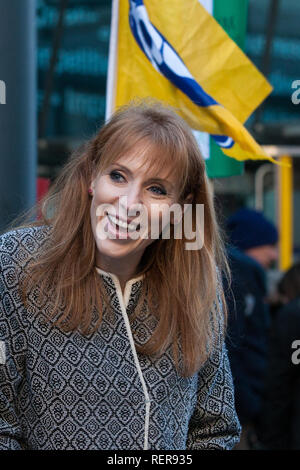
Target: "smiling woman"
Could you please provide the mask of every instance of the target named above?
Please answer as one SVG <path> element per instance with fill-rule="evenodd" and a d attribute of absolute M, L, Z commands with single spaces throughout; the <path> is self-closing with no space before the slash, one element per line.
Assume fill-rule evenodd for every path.
<path fill-rule="evenodd" d="M 81 151 L 73 155 L 40 205 L 42 216 L 37 222 L 24 224 L 2 235 L 0 239 L 1 278 L 0 283 L 0 339 L 6 346 L 5 364 L 1 364 L 0 448 L 18 449 L 231 449 L 238 440 L 240 427 L 235 411 L 232 378 L 224 343 L 226 311 L 219 272 L 227 269 L 203 160 L 192 134 L 183 120 L 172 110 L 158 103 L 140 102 L 120 108 Z M 203 230 L 204 240 L 201 250 L 186 249 L 187 235 L 175 236 L 177 226 L 187 220 L 187 206 L 194 232 Z M 198 204 L 204 208 L 204 227 L 198 227 L 196 216 Z M 152 226 L 158 227 L 157 236 L 152 236 Z M 176 214 L 170 209 L 176 204 Z M 163 236 L 168 229 L 170 237 Z"/>

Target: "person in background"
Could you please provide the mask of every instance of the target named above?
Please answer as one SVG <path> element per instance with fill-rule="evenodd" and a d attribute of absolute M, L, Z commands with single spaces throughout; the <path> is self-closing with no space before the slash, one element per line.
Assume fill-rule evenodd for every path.
<path fill-rule="evenodd" d="M 267 363 L 267 347 L 270 321 L 268 307 L 266 300 L 267 289 L 266 280 L 266 271 L 277 258 L 277 249 L 278 233 L 276 227 L 259 212 L 244 207 L 227 219 L 227 227 L 230 243 L 227 249 L 232 278 L 231 287 L 224 279 L 224 287 L 228 310 L 228 332 L 226 340 L 235 388 L 236 409 L 243 429 L 241 440 L 236 448 L 243 449 L 249 448 L 247 435 L 255 434 L 256 421 L 261 413 L 264 388 L 264 379 Z"/>
<path fill-rule="evenodd" d="M 284 274 L 277 287 L 278 295 L 283 305 L 276 315 L 271 328 L 268 367 L 266 377 L 265 397 L 258 436 L 262 448 L 271 449 L 287 449 L 291 450 L 300 449 L 300 261 Z"/>

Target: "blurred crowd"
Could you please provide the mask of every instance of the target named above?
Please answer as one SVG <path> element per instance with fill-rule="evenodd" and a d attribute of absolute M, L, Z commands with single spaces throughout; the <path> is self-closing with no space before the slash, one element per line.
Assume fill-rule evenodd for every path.
<path fill-rule="evenodd" d="M 243 429 L 241 439 L 236 449 L 246 450 L 251 449 L 300 449 L 300 262 L 294 265 L 282 275 L 273 292 L 268 291 L 267 273 L 277 260 L 278 254 L 277 246 L 278 234 L 276 227 L 259 212 L 248 209 L 240 209 L 227 220 L 227 229 L 229 237 L 228 258 L 231 271 L 231 282 L 224 280 L 228 309 L 228 324 L 227 345 L 235 388 L 236 409 Z"/>

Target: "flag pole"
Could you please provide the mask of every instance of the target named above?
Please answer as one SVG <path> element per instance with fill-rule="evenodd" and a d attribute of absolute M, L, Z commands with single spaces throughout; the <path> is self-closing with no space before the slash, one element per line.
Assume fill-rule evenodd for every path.
<path fill-rule="evenodd" d="M 117 55 L 118 35 L 119 9 L 119 0 L 112 0 L 111 24 L 110 35 L 109 48 L 108 63 L 108 67 L 106 87 L 106 102 L 105 121 L 107 121 L 110 117 L 114 111 L 115 107 L 116 80 Z"/>
<path fill-rule="evenodd" d="M 293 262 L 293 174 L 292 157 L 288 155 L 282 155 L 279 160 L 284 164 L 278 169 L 279 173 L 279 229 L 280 237 L 279 248 L 280 252 L 279 263 L 280 270 L 284 271 L 290 268 Z"/>

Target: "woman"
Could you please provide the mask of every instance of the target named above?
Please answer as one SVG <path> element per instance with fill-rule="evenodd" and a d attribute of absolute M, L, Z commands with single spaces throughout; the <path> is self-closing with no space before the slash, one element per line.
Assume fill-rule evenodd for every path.
<path fill-rule="evenodd" d="M 2 342 L 0 447 L 11 449 L 231 449 L 238 439 L 240 428 L 234 407 L 233 385 L 224 342 L 224 301 L 221 286 L 217 287 L 217 267 L 224 268 L 224 258 L 203 161 L 193 136 L 184 121 L 172 111 L 157 103 L 142 102 L 121 108 L 88 144 L 83 152 L 71 158 L 42 204 L 42 216 L 38 221 L 1 235 L 1 272 L 1 337 Z M 197 206 L 204 207 L 204 243 L 201 249 L 186 249 L 186 234 L 179 237 L 177 229 L 189 212 L 192 223 L 190 234 L 195 227 Z M 180 213 L 171 211 L 169 222 L 166 217 L 173 203 L 180 206 Z M 158 228 L 158 236 L 151 238 L 152 230 Z"/>

